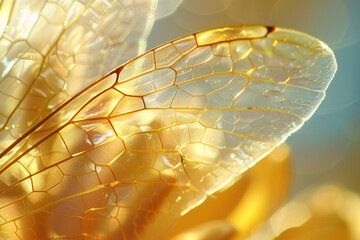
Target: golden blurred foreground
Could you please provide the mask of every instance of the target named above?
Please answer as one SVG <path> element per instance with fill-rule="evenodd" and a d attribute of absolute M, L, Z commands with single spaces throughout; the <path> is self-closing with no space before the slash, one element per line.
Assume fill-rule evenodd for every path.
<path fill-rule="evenodd" d="M 206 200 L 203 204 L 176 221 L 173 227 L 164 239 L 179 240 L 239 240 L 243 239 L 250 240 L 360 240 L 360 197 L 354 193 L 334 185 L 327 185 L 306 191 L 282 207 L 276 210 L 284 201 L 289 190 L 291 179 L 291 170 L 290 151 L 287 145 L 283 144 L 251 169 L 244 174 L 243 178 L 231 187 Z M 183 229 L 190 229 L 182 233 Z"/>
<path fill-rule="evenodd" d="M 290 187 L 291 171 L 290 150 L 287 144 L 283 144 L 253 167 L 244 173 L 242 178 L 231 187 L 208 198 L 204 203 L 177 220 L 164 239 L 170 238 L 180 233 L 185 229 L 200 225 L 198 229 L 180 235 L 172 240 L 189 239 L 226 239 L 234 234 L 235 228 L 243 236 L 247 236 L 255 226 L 263 221 L 284 202 Z M 228 224 L 223 220 L 227 218 Z M 211 221 L 216 221 L 212 223 L 206 223 Z M 214 236 L 214 231 L 218 234 Z"/>

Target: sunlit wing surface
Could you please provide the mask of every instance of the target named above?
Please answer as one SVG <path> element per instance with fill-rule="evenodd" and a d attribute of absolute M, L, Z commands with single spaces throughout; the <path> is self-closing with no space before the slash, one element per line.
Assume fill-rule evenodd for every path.
<path fill-rule="evenodd" d="M 145 41 L 154 20 L 155 7 L 157 0 L 119 0 L 115 1 L 99 0 L 90 0 L 80 1 L 74 0 L 53 2 L 51 1 L 5 0 L 0 2 L 0 102 L 2 103 L 0 111 L 0 151 L 3 150 L 56 108 L 85 87 L 94 82 L 118 66 L 135 57 L 145 49 Z"/>
<path fill-rule="evenodd" d="M 0 179 L 0 216 L 2 237 L 16 239 L 56 238 L 123 239 L 156 239 L 171 223 L 171 219 L 182 214 L 199 204 L 210 194 L 233 182 L 240 174 L 253 165 L 300 127 L 313 113 L 324 97 L 324 93 L 336 70 L 336 63 L 332 51 L 322 42 L 310 36 L 293 30 L 260 26 L 238 26 L 220 28 L 194 34 L 168 43 L 148 52 L 115 70 L 76 95 L 20 138 L 0 155 L 2 164 Z"/>

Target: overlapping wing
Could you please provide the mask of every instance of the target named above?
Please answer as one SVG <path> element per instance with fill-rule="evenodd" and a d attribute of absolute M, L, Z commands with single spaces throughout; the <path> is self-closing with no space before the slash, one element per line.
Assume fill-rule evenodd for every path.
<path fill-rule="evenodd" d="M 68 1 L 51 1 L 5 0 L 0 3 L 0 99 L 2 105 L 0 111 L 0 152 L 60 105 L 81 90 L 118 66 L 135 57 L 145 49 L 145 42 L 153 23 L 155 8 L 157 0 L 126 0 L 108 1 L 104 0 Z"/>
<path fill-rule="evenodd" d="M 52 237 L 102 237 L 112 239 L 152 239 L 171 223 L 172 218 L 184 213 L 199 204 L 210 194 L 233 182 L 241 173 L 254 164 L 295 131 L 311 116 L 324 97 L 326 89 L 337 69 L 333 52 L 322 42 L 310 36 L 293 30 L 260 26 L 239 26 L 219 28 L 191 35 L 168 43 L 144 54 L 112 72 L 75 96 L 17 141 L 1 155 L 2 166 L 0 177 L 0 233 L 7 237 L 31 238 Z"/>

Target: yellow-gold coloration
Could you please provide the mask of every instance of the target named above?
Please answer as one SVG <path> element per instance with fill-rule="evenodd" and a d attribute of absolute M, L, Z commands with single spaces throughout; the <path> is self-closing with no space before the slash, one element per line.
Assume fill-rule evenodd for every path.
<path fill-rule="evenodd" d="M 8 147 L 17 139 L 23 135 L 66 101 L 83 89 L 127 61 L 137 56 L 145 50 L 145 41 L 151 29 L 155 16 L 155 7 L 158 0 L 117 0 L 113 1 L 101 0 L 38 1 L 18 0 L 5 0 L 0 2 L 0 100 L 3 104 L 0 109 L 0 152 Z"/>
<path fill-rule="evenodd" d="M 223 42 L 243 39 L 247 39 L 264 38 L 268 31 L 267 27 L 263 26 L 247 26 L 239 26 L 225 27 L 207 31 L 202 32 L 195 35 L 198 45 L 201 46 L 219 42 Z"/>
<path fill-rule="evenodd" d="M 108 42 L 113 34 L 122 34 L 109 27 L 116 16 L 130 17 L 110 11 L 117 8 L 96 0 L 85 5 L 78 2 L 62 6 L 34 1 L 34 6 L 26 7 L 29 17 L 24 28 L 11 28 L 19 23 L 10 19 L 8 29 L 0 40 L 5 45 L 1 68 L 1 123 L 0 144 L 4 149 L 0 154 L 0 239 L 156 239 L 162 236 L 175 219 L 202 203 L 208 196 L 232 184 L 248 169 L 279 145 L 311 116 L 325 96 L 325 91 L 337 69 L 333 52 L 322 42 L 303 33 L 278 27 L 244 26 L 215 29 L 187 36 L 163 45 L 140 56 L 99 78 L 110 65 L 105 60 L 112 60 L 111 54 L 124 54 L 108 46 L 104 52 L 101 40 Z M 151 9 L 152 1 L 138 0 L 134 1 L 120 1 L 119 8 Z M 130 21 L 137 37 L 145 35 L 150 20 L 143 19 L 142 24 Z M 79 53 L 87 43 L 100 51 L 99 56 L 92 49 L 84 55 Z M 27 5 L 18 0 L 11 10 L 15 12 Z M 53 12 L 60 13 L 59 18 L 47 18 Z M 82 42 L 90 36 L 101 36 L 89 42 Z M 41 31 L 49 33 L 47 38 L 41 38 Z M 98 68 L 86 61 L 95 62 Z M 107 12 L 92 15 L 96 11 Z M 93 21 L 89 30 L 87 23 Z M 55 90 L 48 86 L 59 86 Z"/>
<path fill-rule="evenodd" d="M 178 219 L 177 219 L 165 238 L 166 239 L 181 233 L 185 229 L 192 229 L 185 235 L 194 234 L 193 228 L 205 223 L 201 228 L 202 232 L 196 235 L 198 240 L 200 234 L 214 235 L 213 231 L 221 233 L 223 228 L 216 229 L 216 223 L 223 222 L 225 218 L 229 223 L 219 225 L 225 227 L 225 232 L 233 236 L 236 228 L 236 235 L 244 238 L 250 234 L 257 225 L 268 218 L 285 200 L 288 194 L 290 188 L 292 175 L 292 169 L 290 149 L 286 144 L 282 144 L 257 164 L 242 175 L 241 179 L 232 186 L 227 189 L 218 192 L 204 201 L 204 203 Z M 214 220 L 214 224 L 207 225 L 206 223 Z M 181 239 L 182 234 L 175 239 Z M 234 229 L 231 231 L 226 231 L 230 229 Z M 231 228 L 227 227 L 230 224 Z"/>
<path fill-rule="evenodd" d="M 193 227 L 178 235 L 170 239 L 173 240 L 232 240 L 237 234 L 235 227 L 230 223 L 225 221 L 219 221 L 221 220 L 217 221 L 214 221 L 203 223 L 194 227 Z"/>
<path fill-rule="evenodd" d="M 248 171 L 250 176 L 248 176 L 249 185 L 244 195 L 226 220 L 230 221 L 236 228 L 242 237 L 249 236 L 255 227 L 270 216 L 277 208 L 281 206 L 286 199 L 292 183 L 292 165 L 291 152 L 289 146 L 285 144 L 282 144 L 267 156 L 257 165 Z"/>
<path fill-rule="evenodd" d="M 354 193 L 340 187 L 332 185 L 327 185 L 309 190 L 293 200 L 275 212 L 268 222 L 261 227 L 258 232 L 254 233 L 250 240 L 271 240 L 269 239 L 280 240 L 290 239 L 297 240 L 309 240 L 324 239 L 335 240 L 339 239 L 346 240 L 356 240 L 360 238 L 360 231 L 359 227 L 360 221 L 360 196 Z"/>

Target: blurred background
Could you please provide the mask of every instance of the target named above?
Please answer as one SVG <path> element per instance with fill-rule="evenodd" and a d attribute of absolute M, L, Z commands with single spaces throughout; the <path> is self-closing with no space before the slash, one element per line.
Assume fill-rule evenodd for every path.
<path fill-rule="evenodd" d="M 287 140 L 292 150 L 293 179 L 291 188 L 290 197 L 309 187 L 332 183 L 343 186 L 350 190 L 360 193 L 360 79 L 360 26 L 360 0 L 254 0 L 182 0 L 160 0 L 160 2 L 166 2 L 180 5 L 174 12 L 163 12 L 158 14 L 171 14 L 158 19 L 155 23 L 149 38 L 147 48 L 150 49 L 176 38 L 203 30 L 227 25 L 250 24 L 272 25 L 296 29 L 310 34 L 320 39 L 326 43 L 334 50 L 338 65 L 338 70 L 327 92 L 327 96 L 314 115 L 302 128 Z"/>

